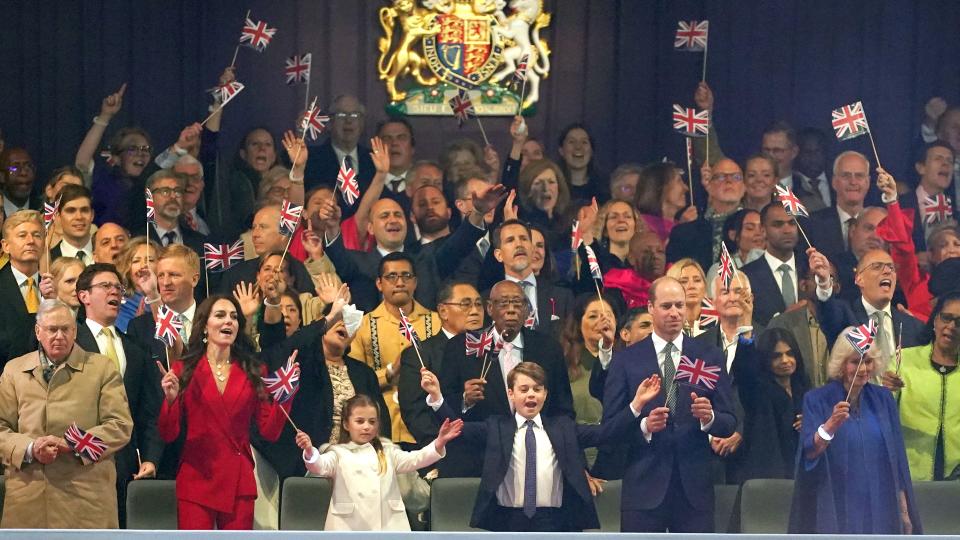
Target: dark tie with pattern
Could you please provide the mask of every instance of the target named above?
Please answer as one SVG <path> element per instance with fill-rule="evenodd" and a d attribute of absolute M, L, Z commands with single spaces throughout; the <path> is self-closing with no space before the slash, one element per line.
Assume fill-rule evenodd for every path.
<path fill-rule="evenodd" d="M 675 388 L 675 381 L 676 369 L 672 357 L 672 353 L 675 348 L 672 342 L 668 342 L 663 350 L 663 379 L 666 384 L 667 390 L 667 395 L 666 406 L 670 409 L 672 413 L 676 406 L 677 396 L 677 392 Z"/>
<path fill-rule="evenodd" d="M 167 231 L 163 236 L 163 243 L 164 247 L 168 246 L 175 243 L 176 237 L 176 231 Z"/>
<path fill-rule="evenodd" d="M 537 467 L 536 458 L 536 441 L 533 429 L 535 425 L 532 420 L 527 420 L 523 423 L 526 428 L 525 439 L 525 449 L 526 453 L 524 483 L 523 513 L 529 518 L 532 518 L 536 512 L 537 504 L 537 486 L 536 471 Z"/>

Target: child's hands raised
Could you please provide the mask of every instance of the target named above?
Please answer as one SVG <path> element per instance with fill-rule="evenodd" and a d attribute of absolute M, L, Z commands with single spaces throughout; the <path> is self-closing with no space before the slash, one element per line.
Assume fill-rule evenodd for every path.
<path fill-rule="evenodd" d="M 312 442 L 310 436 L 306 433 L 302 431 L 297 431 L 295 441 L 298 447 L 305 451 L 310 449 L 313 447 Z"/>
<path fill-rule="evenodd" d="M 642 381 L 638 386 L 633 400 L 630 405 L 638 412 L 648 403 L 660 393 L 661 381 L 659 375 L 654 374 Z"/>
<path fill-rule="evenodd" d="M 452 421 L 449 419 L 445 419 L 439 430 L 437 438 L 435 442 L 435 446 L 438 453 L 442 453 L 446 443 L 456 438 L 461 434 L 463 426 L 463 419 L 457 419 Z"/>
<path fill-rule="evenodd" d="M 435 374 L 430 371 L 426 367 L 422 367 L 420 371 L 421 375 L 421 380 L 420 384 L 422 389 L 429 395 L 432 401 L 437 401 L 441 394 L 439 382 Z"/>

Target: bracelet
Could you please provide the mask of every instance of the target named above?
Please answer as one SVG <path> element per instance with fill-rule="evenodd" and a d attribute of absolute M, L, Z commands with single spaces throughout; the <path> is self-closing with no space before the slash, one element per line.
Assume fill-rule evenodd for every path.
<path fill-rule="evenodd" d="M 293 174 L 293 170 L 291 170 L 288 176 L 288 177 L 291 182 L 291 183 L 298 184 L 303 184 L 304 180 L 304 175 L 299 175 L 301 176 L 295 177 Z"/>
<path fill-rule="evenodd" d="M 818 427 L 817 432 L 823 441 L 830 442 L 834 436 L 828 433 L 825 428 L 823 424 Z"/>
<path fill-rule="evenodd" d="M 174 150 L 173 151 L 176 155 L 181 156 L 188 154 L 188 150 L 179 147 L 175 142 L 172 148 Z"/>
<path fill-rule="evenodd" d="M 275 304 L 271 304 L 266 297 L 263 302 L 265 306 L 273 308 L 279 308 L 282 306 L 279 302 Z"/>
<path fill-rule="evenodd" d="M 158 296 L 152 299 L 145 299 L 144 302 L 148 305 L 150 305 L 161 300 L 161 298 L 158 294 Z"/>
<path fill-rule="evenodd" d="M 93 123 L 94 124 L 99 126 L 106 127 L 110 124 L 108 123 L 110 122 L 102 120 L 99 116 L 95 116 L 92 121 Z"/>

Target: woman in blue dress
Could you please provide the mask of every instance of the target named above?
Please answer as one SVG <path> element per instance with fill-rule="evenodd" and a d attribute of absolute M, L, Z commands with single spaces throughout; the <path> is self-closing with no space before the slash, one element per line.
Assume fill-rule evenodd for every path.
<path fill-rule="evenodd" d="M 834 345 L 828 365 L 829 383 L 807 393 L 803 405 L 803 424 L 797 458 L 795 487 L 789 533 L 882 534 L 921 534 L 922 530 L 916 509 L 896 404 L 890 391 L 871 382 L 887 361 L 880 356 L 879 345 L 872 345 L 863 358 L 847 339 L 841 338 Z"/>

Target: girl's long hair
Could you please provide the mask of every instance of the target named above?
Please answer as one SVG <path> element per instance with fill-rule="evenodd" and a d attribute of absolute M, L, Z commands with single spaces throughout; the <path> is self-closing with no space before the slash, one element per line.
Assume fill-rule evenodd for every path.
<path fill-rule="evenodd" d="M 341 416 L 342 429 L 341 429 L 338 442 L 345 443 L 350 441 L 350 435 L 346 428 L 347 423 L 353 410 L 359 407 L 370 406 L 377 412 L 378 423 L 381 412 L 375 400 L 364 394 L 357 394 L 344 402 L 342 409 Z M 378 462 L 378 475 L 383 475 L 386 471 L 387 466 L 385 454 L 382 443 L 379 436 L 379 423 L 377 435 L 371 440 L 371 444 L 376 451 Z"/>

